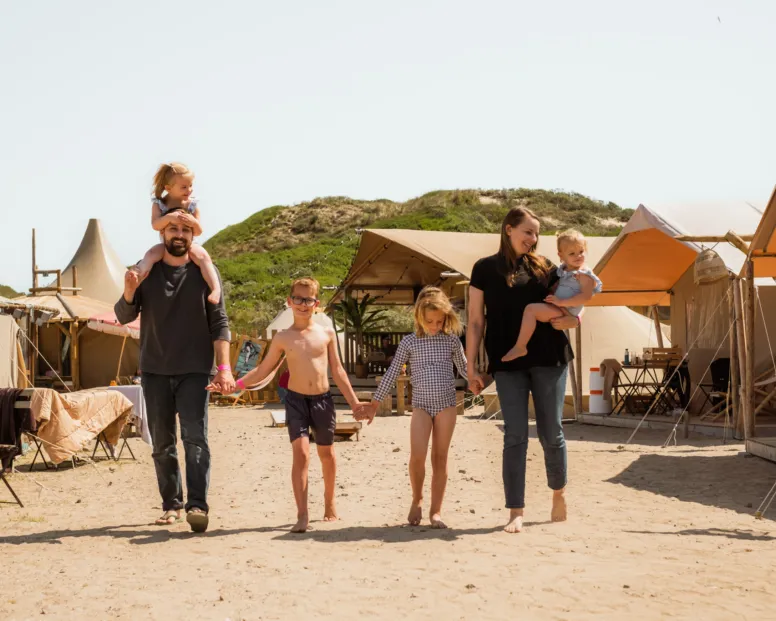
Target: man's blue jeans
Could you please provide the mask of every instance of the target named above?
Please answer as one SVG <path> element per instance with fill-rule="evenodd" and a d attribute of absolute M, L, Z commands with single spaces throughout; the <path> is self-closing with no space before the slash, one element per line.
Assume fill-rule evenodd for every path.
<path fill-rule="evenodd" d="M 209 394 L 205 389 L 211 378 L 207 374 L 166 375 L 156 375 L 143 372 L 142 383 L 149 425 L 153 443 L 153 457 L 164 511 L 184 509 L 181 475 L 177 454 L 176 413 L 180 421 L 181 436 L 185 453 L 187 500 L 185 507 L 186 511 L 196 507 L 208 513 L 207 494 L 210 470 L 210 454 L 207 438 L 208 408 Z"/>

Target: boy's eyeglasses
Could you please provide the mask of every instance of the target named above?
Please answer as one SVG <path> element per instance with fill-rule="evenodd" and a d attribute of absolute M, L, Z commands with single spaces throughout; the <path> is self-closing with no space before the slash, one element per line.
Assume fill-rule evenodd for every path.
<path fill-rule="evenodd" d="M 291 301 L 296 305 L 303 305 L 309 307 L 314 306 L 319 300 L 316 298 L 296 296 L 292 296 Z"/>

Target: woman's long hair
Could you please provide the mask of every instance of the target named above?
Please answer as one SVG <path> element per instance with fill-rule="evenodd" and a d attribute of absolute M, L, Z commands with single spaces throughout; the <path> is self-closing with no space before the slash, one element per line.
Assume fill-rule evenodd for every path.
<path fill-rule="evenodd" d="M 506 227 L 516 228 L 527 218 L 538 219 L 534 212 L 524 207 L 514 207 L 509 210 L 502 223 L 501 230 L 499 256 L 506 269 L 506 275 L 507 283 L 510 287 L 514 286 L 520 262 L 524 261 L 527 269 L 538 281 L 547 284 L 549 277 L 549 270 L 544 260 L 536 252 L 538 241 L 527 254 L 518 256 L 513 247 Z"/>

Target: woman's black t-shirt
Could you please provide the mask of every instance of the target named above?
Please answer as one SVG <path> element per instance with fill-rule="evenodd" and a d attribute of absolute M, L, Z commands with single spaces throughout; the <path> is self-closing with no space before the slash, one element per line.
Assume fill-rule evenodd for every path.
<path fill-rule="evenodd" d="M 573 353 L 564 332 L 553 328 L 550 323 L 537 322 L 537 327 L 528 345 L 528 352 L 526 356 L 507 362 L 501 362 L 502 358 L 517 340 L 524 310 L 528 304 L 543 302 L 558 278 L 556 267 L 551 261 L 544 259 L 550 271 L 550 278 L 546 284 L 541 282 L 528 270 L 523 261 L 519 262 L 517 271 L 513 277 L 515 285 L 508 286 L 506 278 L 507 270 L 505 261 L 497 254 L 479 260 L 474 264 L 470 281 L 471 286 L 483 291 L 486 314 L 485 347 L 489 360 L 488 372 L 524 370 L 533 367 L 554 367 L 568 364 L 573 358 Z"/>

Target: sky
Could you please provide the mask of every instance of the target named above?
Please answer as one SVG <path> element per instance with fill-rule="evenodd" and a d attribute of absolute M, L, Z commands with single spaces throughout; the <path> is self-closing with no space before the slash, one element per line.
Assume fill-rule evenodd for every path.
<path fill-rule="evenodd" d="M 768 0 L 707 1 L 537 0 L 406 0 L 164 1 L 0 0 L 0 195 L 2 246 L 0 282 L 25 291 L 31 286 L 31 229 L 37 229 L 38 266 L 49 269 L 64 268 L 77 248 L 89 218 L 100 218 L 109 240 L 123 262 L 134 263 L 157 238 L 150 226 L 150 187 L 153 174 L 162 161 L 181 160 L 195 171 L 205 238 L 263 208 L 331 195 L 405 200 L 436 189 L 525 187 L 570 190 L 627 207 L 698 200 L 749 200 L 764 205 L 776 181 L 774 82 L 776 3 Z"/>

